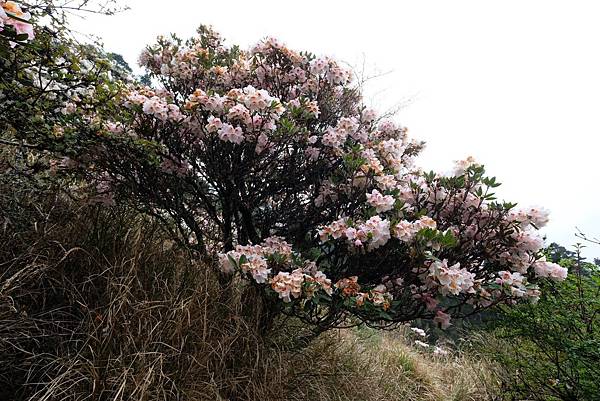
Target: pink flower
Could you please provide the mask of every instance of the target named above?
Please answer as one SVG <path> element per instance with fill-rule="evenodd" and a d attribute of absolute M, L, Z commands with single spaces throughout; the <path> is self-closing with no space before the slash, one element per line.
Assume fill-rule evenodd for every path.
<path fill-rule="evenodd" d="M 272 270 L 267 268 L 267 262 L 262 256 L 256 255 L 247 256 L 248 261 L 240 266 L 243 271 L 248 272 L 253 276 L 254 280 L 258 283 L 265 283 L 269 274 Z"/>
<path fill-rule="evenodd" d="M 229 120 L 236 120 L 245 124 L 249 125 L 252 123 L 252 119 L 248 110 L 244 105 L 239 104 L 230 108 L 228 112 L 227 116 Z"/>
<path fill-rule="evenodd" d="M 379 124 L 378 129 L 382 132 L 386 134 L 388 134 L 397 130 L 398 128 L 396 124 L 393 121 L 389 120 L 384 120 Z"/>
<path fill-rule="evenodd" d="M 32 40 L 35 36 L 33 26 L 29 23 L 21 21 L 20 20 L 30 20 L 31 16 L 30 13 L 23 12 L 18 4 L 12 1 L 8 1 L 0 5 L 0 27 L 4 24 L 13 26 L 18 34 L 28 34 L 28 40 Z M 19 17 L 19 20 L 10 17 Z"/>
<path fill-rule="evenodd" d="M 562 281 L 566 278 L 568 274 L 568 270 L 555 263 L 547 262 L 544 257 L 533 264 L 534 269 L 536 276 L 541 277 L 545 277 L 550 278 L 556 281 Z"/>
<path fill-rule="evenodd" d="M 157 118 L 163 121 L 167 120 L 169 113 L 169 109 L 167 103 L 162 99 L 157 96 L 153 96 L 153 97 L 146 99 L 142 107 L 143 112 L 149 115 L 155 116 Z"/>
<path fill-rule="evenodd" d="M 372 216 L 365 224 L 361 225 L 360 229 L 366 233 L 371 234 L 371 239 L 369 243 L 368 248 L 370 250 L 374 249 L 386 244 L 390 237 L 390 228 L 389 230 L 390 223 L 388 220 L 382 219 L 378 216 Z"/>
<path fill-rule="evenodd" d="M 320 114 L 320 112 L 318 104 L 316 101 L 309 101 L 311 102 L 307 102 L 305 107 L 309 114 L 313 116 L 314 118 L 318 118 Z"/>
<path fill-rule="evenodd" d="M 279 294 L 279 298 L 286 302 L 291 302 L 292 298 L 299 298 L 302 293 L 302 285 L 304 282 L 305 276 L 301 269 L 295 269 L 292 273 L 282 272 L 278 273 L 271 281 L 271 286 L 273 290 Z"/>
<path fill-rule="evenodd" d="M 348 83 L 351 79 L 351 73 L 347 70 L 342 68 L 337 65 L 330 65 L 328 70 L 326 74 L 327 79 L 331 84 L 336 85 L 342 85 Z"/>
<path fill-rule="evenodd" d="M 211 97 L 207 98 L 204 104 L 207 110 L 219 113 L 223 111 L 224 106 L 225 98 L 218 95 L 216 95 Z"/>
<path fill-rule="evenodd" d="M 70 102 L 69 102 L 65 104 L 65 106 L 61 109 L 61 113 L 65 115 L 73 114 L 76 111 L 77 107 L 74 103 Z"/>
<path fill-rule="evenodd" d="M 358 121 L 354 118 L 342 117 L 339 121 L 336 127 L 336 129 L 345 131 L 351 135 L 357 130 L 359 126 Z"/>
<path fill-rule="evenodd" d="M 265 253 L 273 254 L 276 253 L 286 258 L 288 261 L 292 254 L 292 248 L 290 244 L 285 241 L 282 237 L 274 236 L 266 238 L 262 244 Z"/>
<path fill-rule="evenodd" d="M 374 121 L 377 115 L 376 111 L 371 109 L 365 109 L 362 113 L 362 121 L 366 123 L 369 123 Z"/>
<path fill-rule="evenodd" d="M 475 274 L 470 272 L 463 268 L 460 268 L 460 262 L 449 267 L 446 258 L 442 261 L 436 261 L 432 263 L 429 268 L 429 277 L 435 278 L 441 287 L 441 294 L 446 295 L 449 293 L 456 295 L 463 293 L 474 293 L 473 285 L 474 285 Z"/>
<path fill-rule="evenodd" d="M 459 176 L 464 174 L 468 168 L 477 164 L 475 160 L 472 156 L 470 156 L 466 158 L 467 159 L 457 161 L 455 162 L 455 166 L 453 171 L 453 175 L 455 176 Z"/>
<path fill-rule="evenodd" d="M 323 272 L 319 271 L 318 270 L 314 276 L 314 280 L 318 283 L 319 283 L 322 289 L 329 295 L 330 295 L 334 292 L 332 287 L 331 280 L 327 278 Z"/>
<path fill-rule="evenodd" d="M 209 132 L 216 132 L 220 130 L 223 125 L 222 121 L 220 119 L 213 116 L 211 116 L 207 118 L 208 123 L 206 126 L 206 130 Z"/>
<path fill-rule="evenodd" d="M 533 207 L 525 211 L 530 222 L 538 228 L 538 229 L 544 227 L 549 221 L 549 213 L 546 209 Z"/>
<path fill-rule="evenodd" d="M 392 189 L 396 187 L 396 180 L 394 176 L 392 175 L 385 175 L 381 176 L 376 176 L 375 179 L 378 183 L 384 189 Z"/>
<path fill-rule="evenodd" d="M 329 64 L 328 60 L 324 59 L 320 58 L 322 59 L 317 59 L 312 61 L 310 67 L 310 71 L 312 74 L 319 75 L 327 71 L 329 67 Z"/>
<path fill-rule="evenodd" d="M 309 161 L 314 161 L 318 159 L 320 152 L 320 151 L 317 147 L 308 146 L 305 151 L 305 155 L 308 157 Z"/>
<path fill-rule="evenodd" d="M 347 135 L 346 131 L 336 129 L 330 126 L 325 133 L 322 138 L 322 143 L 327 146 L 334 148 L 338 148 L 346 141 Z"/>
<path fill-rule="evenodd" d="M 436 313 L 436 315 L 433 320 L 436 323 L 440 324 L 442 329 L 446 329 L 447 328 L 451 325 L 450 320 L 451 320 L 451 316 L 450 315 L 438 310 Z"/>
<path fill-rule="evenodd" d="M 4 21 L 8 19 L 8 16 L 4 10 L 4 8 L 0 6 L 0 28 L 4 26 Z"/>
<path fill-rule="evenodd" d="M 428 216 L 423 216 L 413 224 L 416 226 L 417 231 L 428 228 L 431 229 L 436 229 L 437 225 L 437 223 L 433 219 Z"/>
<path fill-rule="evenodd" d="M 266 109 L 274 103 L 280 103 L 278 99 L 271 96 L 269 94 L 266 90 L 262 89 L 258 90 L 252 86 L 248 86 L 243 89 L 244 95 L 241 100 L 250 111 L 262 111 Z M 280 109 L 281 113 L 284 111 Z"/>
<path fill-rule="evenodd" d="M 375 189 L 369 195 L 367 192 L 367 201 L 370 205 L 374 207 L 378 213 L 385 212 L 393 209 L 394 204 L 396 200 L 390 195 L 383 195 Z"/>
<path fill-rule="evenodd" d="M 395 237 L 404 242 L 409 242 L 413 240 L 416 233 L 413 224 L 406 220 L 402 220 L 394 226 L 393 233 Z"/>
<path fill-rule="evenodd" d="M 257 139 L 256 148 L 255 146 L 255 151 L 257 154 L 261 154 L 268 146 L 268 136 L 261 132 Z"/>
<path fill-rule="evenodd" d="M 234 127 L 229 124 L 223 124 L 221 128 L 220 128 L 218 132 L 219 134 L 219 138 L 224 141 L 228 141 L 239 145 L 244 139 L 243 130 L 239 127 Z"/>
<path fill-rule="evenodd" d="M 346 218 L 342 218 L 335 221 L 328 225 L 323 227 L 318 230 L 319 235 L 322 242 L 326 242 L 329 238 L 329 237 L 333 237 L 333 239 L 338 239 L 342 237 L 346 234 L 348 227 L 346 223 Z"/>

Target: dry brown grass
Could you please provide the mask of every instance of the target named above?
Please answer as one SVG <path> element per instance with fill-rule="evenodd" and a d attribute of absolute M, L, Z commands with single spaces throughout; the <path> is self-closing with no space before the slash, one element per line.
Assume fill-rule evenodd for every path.
<path fill-rule="evenodd" d="M 209 269 L 196 263 L 191 255 L 166 241 L 158 225 L 127 210 L 74 205 L 53 195 L 44 197 L 17 191 L 1 192 L 0 239 L 0 400 L 261 400 L 490 400 L 495 385 L 485 363 L 459 354 L 441 358 L 421 354 L 406 343 L 401 333 L 373 334 L 364 330 L 350 330 L 326 333 L 302 349 L 293 344 L 304 328 L 295 322 L 281 320 L 267 336 L 260 334 L 255 324 L 258 304 L 252 290 L 240 283 L 233 283 L 225 300 L 223 289 Z"/>
<path fill-rule="evenodd" d="M 381 333 L 366 329 L 330 332 L 319 339 L 308 348 L 306 357 L 295 361 L 295 365 L 286 370 L 285 376 L 296 382 L 298 390 L 292 394 L 288 394 L 286 399 L 301 400 L 362 400 L 366 401 L 385 400 L 416 400 L 420 401 L 439 400 L 496 400 L 498 385 L 486 361 L 459 352 L 455 352 L 446 356 L 437 356 L 429 352 L 423 352 L 410 345 L 408 333 L 402 331 Z"/>

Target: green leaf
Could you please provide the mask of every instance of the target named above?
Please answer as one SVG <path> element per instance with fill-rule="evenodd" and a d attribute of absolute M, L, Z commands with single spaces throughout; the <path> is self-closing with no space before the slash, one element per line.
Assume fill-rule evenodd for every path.
<path fill-rule="evenodd" d="M 26 41 L 29 37 L 29 35 L 25 33 L 21 34 L 19 34 L 15 36 L 15 40 L 18 41 Z"/>
<path fill-rule="evenodd" d="M 14 14 L 5 10 L 6 14 L 12 19 L 22 22 L 30 24 L 31 22 L 28 20 L 21 18 Z"/>
<path fill-rule="evenodd" d="M 228 254 L 227 256 L 229 261 L 230 261 L 231 264 L 237 268 L 239 268 L 239 266 L 237 262 L 233 259 L 231 255 Z"/>

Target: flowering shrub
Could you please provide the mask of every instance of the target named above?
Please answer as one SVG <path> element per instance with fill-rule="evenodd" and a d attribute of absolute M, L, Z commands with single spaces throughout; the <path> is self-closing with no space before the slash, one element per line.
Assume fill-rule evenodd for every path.
<path fill-rule="evenodd" d="M 413 164 L 424 143 L 408 138 L 407 129 L 380 117 L 362 104 L 360 90 L 352 82 L 352 73 L 335 60 L 292 50 L 274 39 L 265 39 L 247 51 L 225 46 L 217 33 L 201 26 L 198 36 L 184 42 L 175 37 L 161 38 L 142 52 L 139 63 L 146 68 L 155 87 L 131 85 L 121 92 L 116 106 L 79 107 L 77 100 L 66 101 L 61 111 L 65 116 L 60 132 L 69 132 L 77 151 L 63 152 L 62 168 L 96 182 L 96 200 L 129 202 L 166 223 L 181 240 L 196 249 L 201 258 L 217 261 L 224 279 L 238 273 L 259 289 L 278 311 L 300 317 L 324 329 L 342 324 L 350 314 L 370 324 L 404 322 L 420 317 L 430 318 L 447 328 L 452 318 L 493 305 L 540 297 L 534 277 L 565 278 L 566 270 L 541 258 L 542 238 L 536 233 L 548 220 L 546 211 L 537 208 L 517 210 L 514 203 L 497 202 L 491 190 L 499 185 L 471 158 L 458 162 L 452 174 L 426 173 Z"/>

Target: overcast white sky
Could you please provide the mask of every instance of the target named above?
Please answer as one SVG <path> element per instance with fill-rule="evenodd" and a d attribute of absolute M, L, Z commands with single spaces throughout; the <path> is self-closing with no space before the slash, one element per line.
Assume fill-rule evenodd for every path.
<path fill-rule="evenodd" d="M 551 211 L 551 222 L 545 230 L 549 240 L 568 246 L 576 242 L 575 225 L 590 235 L 600 236 L 600 170 L 598 160 L 600 153 L 600 2 L 569 0 L 487 1 L 483 0 L 343 1 L 274 1 L 128 0 L 131 10 L 112 17 L 89 16 L 76 24 L 82 31 L 100 35 L 107 50 L 119 53 L 134 67 L 140 50 L 158 35 L 174 32 L 183 38 L 191 37 L 199 23 L 212 24 L 226 39 L 228 44 L 238 44 L 245 48 L 266 36 L 274 36 L 296 49 L 335 57 L 361 69 L 364 61 L 367 74 L 388 73 L 372 81 L 367 88 L 366 100 L 380 112 L 404 104 L 395 120 L 408 127 L 412 136 L 427 141 L 428 145 L 418 163 L 426 169 L 448 171 L 453 161 L 472 155 L 503 183 L 499 193 L 501 198 L 519 202 L 520 206 L 542 205 Z M 600 256 L 600 247 L 590 245 L 586 252 L 587 257 Z"/>

